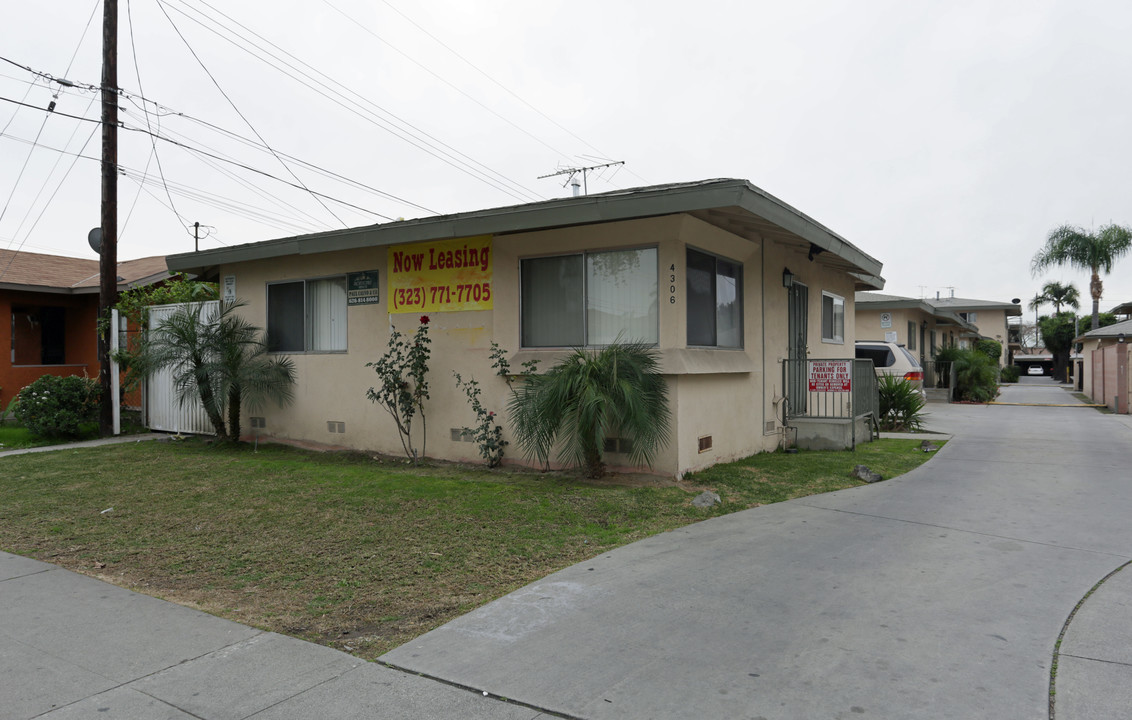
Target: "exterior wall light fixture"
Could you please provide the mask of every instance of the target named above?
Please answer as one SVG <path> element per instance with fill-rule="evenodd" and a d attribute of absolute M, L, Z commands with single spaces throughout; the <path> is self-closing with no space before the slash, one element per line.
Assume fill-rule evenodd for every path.
<path fill-rule="evenodd" d="M 786 288 L 791 288 L 794 284 L 794 275 L 788 268 L 784 268 L 782 277 L 783 287 Z"/>

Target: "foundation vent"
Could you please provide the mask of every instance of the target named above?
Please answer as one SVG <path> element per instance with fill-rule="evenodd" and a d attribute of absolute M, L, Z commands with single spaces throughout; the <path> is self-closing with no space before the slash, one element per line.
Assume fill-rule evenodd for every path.
<path fill-rule="evenodd" d="M 609 437 L 604 441 L 604 452 L 610 453 L 627 454 L 632 452 L 633 446 L 632 439 Z"/>
<path fill-rule="evenodd" d="M 701 453 L 708 451 L 712 449 L 712 436 L 709 435 L 698 437 L 698 452 Z"/>
<path fill-rule="evenodd" d="M 265 417 L 250 416 L 251 428 L 266 428 L 266 421 Z"/>
<path fill-rule="evenodd" d="M 345 422 L 339 421 L 328 421 L 327 426 L 328 432 L 333 433 L 345 433 Z"/>
<path fill-rule="evenodd" d="M 450 428 L 450 439 L 454 442 L 475 442 L 473 432 L 464 428 Z"/>
<path fill-rule="evenodd" d="M 765 426 L 765 433 L 772 433 L 776 431 L 776 422 L 773 420 L 769 421 L 766 421 Z"/>

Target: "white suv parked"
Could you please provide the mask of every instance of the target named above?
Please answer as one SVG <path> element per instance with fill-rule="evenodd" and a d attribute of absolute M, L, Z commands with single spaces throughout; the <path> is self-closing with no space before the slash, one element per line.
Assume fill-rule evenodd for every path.
<path fill-rule="evenodd" d="M 917 358 L 902 345 L 894 342 L 857 340 L 855 350 L 855 357 L 859 359 L 871 359 L 874 363 L 876 375 L 895 375 L 911 382 L 923 394 L 923 369 Z"/>

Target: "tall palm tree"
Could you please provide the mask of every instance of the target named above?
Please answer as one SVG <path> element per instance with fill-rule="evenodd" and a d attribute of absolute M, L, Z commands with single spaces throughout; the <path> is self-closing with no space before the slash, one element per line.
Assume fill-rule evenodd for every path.
<path fill-rule="evenodd" d="M 142 341 L 138 350 L 131 358 L 131 364 L 143 377 L 168 367 L 171 371 L 179 402 L 183 404 L 199 399 L 218 437 L 238 442 L 240 438 L 240 412 L 245 402 L 251 409 L 270 399 L 283 406 L 291 401 L 295 374 L 290 357 L 269 355 L 259 329 L 234 312 L 242 303 L 222 302 L 217 313 L 208 312 L 202 303 L 187 303 L 163 320 Z"/>
<path fill-rule="evenodd" d="M 1055 316 L 1060 314 L 1062 305 L 1075 309 L 1079 309 L 1079 292 L 1072 282 L 1064 285 L 1056 281 L 1049 281 L 1043 285 L 1040 294 L 1036 296 L 1030 305 L 1031 309 L 1035 309 L 1042 304 L 1053 304 L 1055 308 Z"/>
<path fill-rule="evenodd" d="M 1031 263 L 1032 274 L 1036 275 L 1050 267 L 1067 265 L 1080 270 L 1086 270 L 1091 273 L 1090 290 L 1092 298 L 1092 329 L 1099 328 L 1099 303 L 1104 289 L 1099 273 L 1110 274 L 1116 261 L 1132 251 L 1132 228 L 1112 224 L 1101 227 L 1095 234 L 1074 226 L 1064 225 L 1051 231 L 1044 246 L 1034 256 Z"/>
<path fill-rule="evenodd" d="M 669 413 L 665 380 L 660 373 L 655 349 L 642 344 L 616 342 L 598 351 L 578 349 L 544 374 L 529 376 L 523 386 L 515 392 L 508 406 L 514 425 L 517 444 L 545 464 L 553 448 L 559 447 L 561 457 L 570 465 L 583 468 L 590 477 L 601 477 L 606 438 L 614 437 L 630 441 L 629 462 L 636 464 L 650 464 L 669 438 Z"/>

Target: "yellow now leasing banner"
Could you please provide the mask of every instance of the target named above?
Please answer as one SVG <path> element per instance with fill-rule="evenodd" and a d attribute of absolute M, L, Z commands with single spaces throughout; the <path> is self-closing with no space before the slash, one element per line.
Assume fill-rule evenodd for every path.
<path fill-rule="evenodd" d="M 448 312 L 492 309 L 492 236 L 477 236 L 469 238 L 394 246 L 389 247 L 389 313 L 420 312 Z"/>

